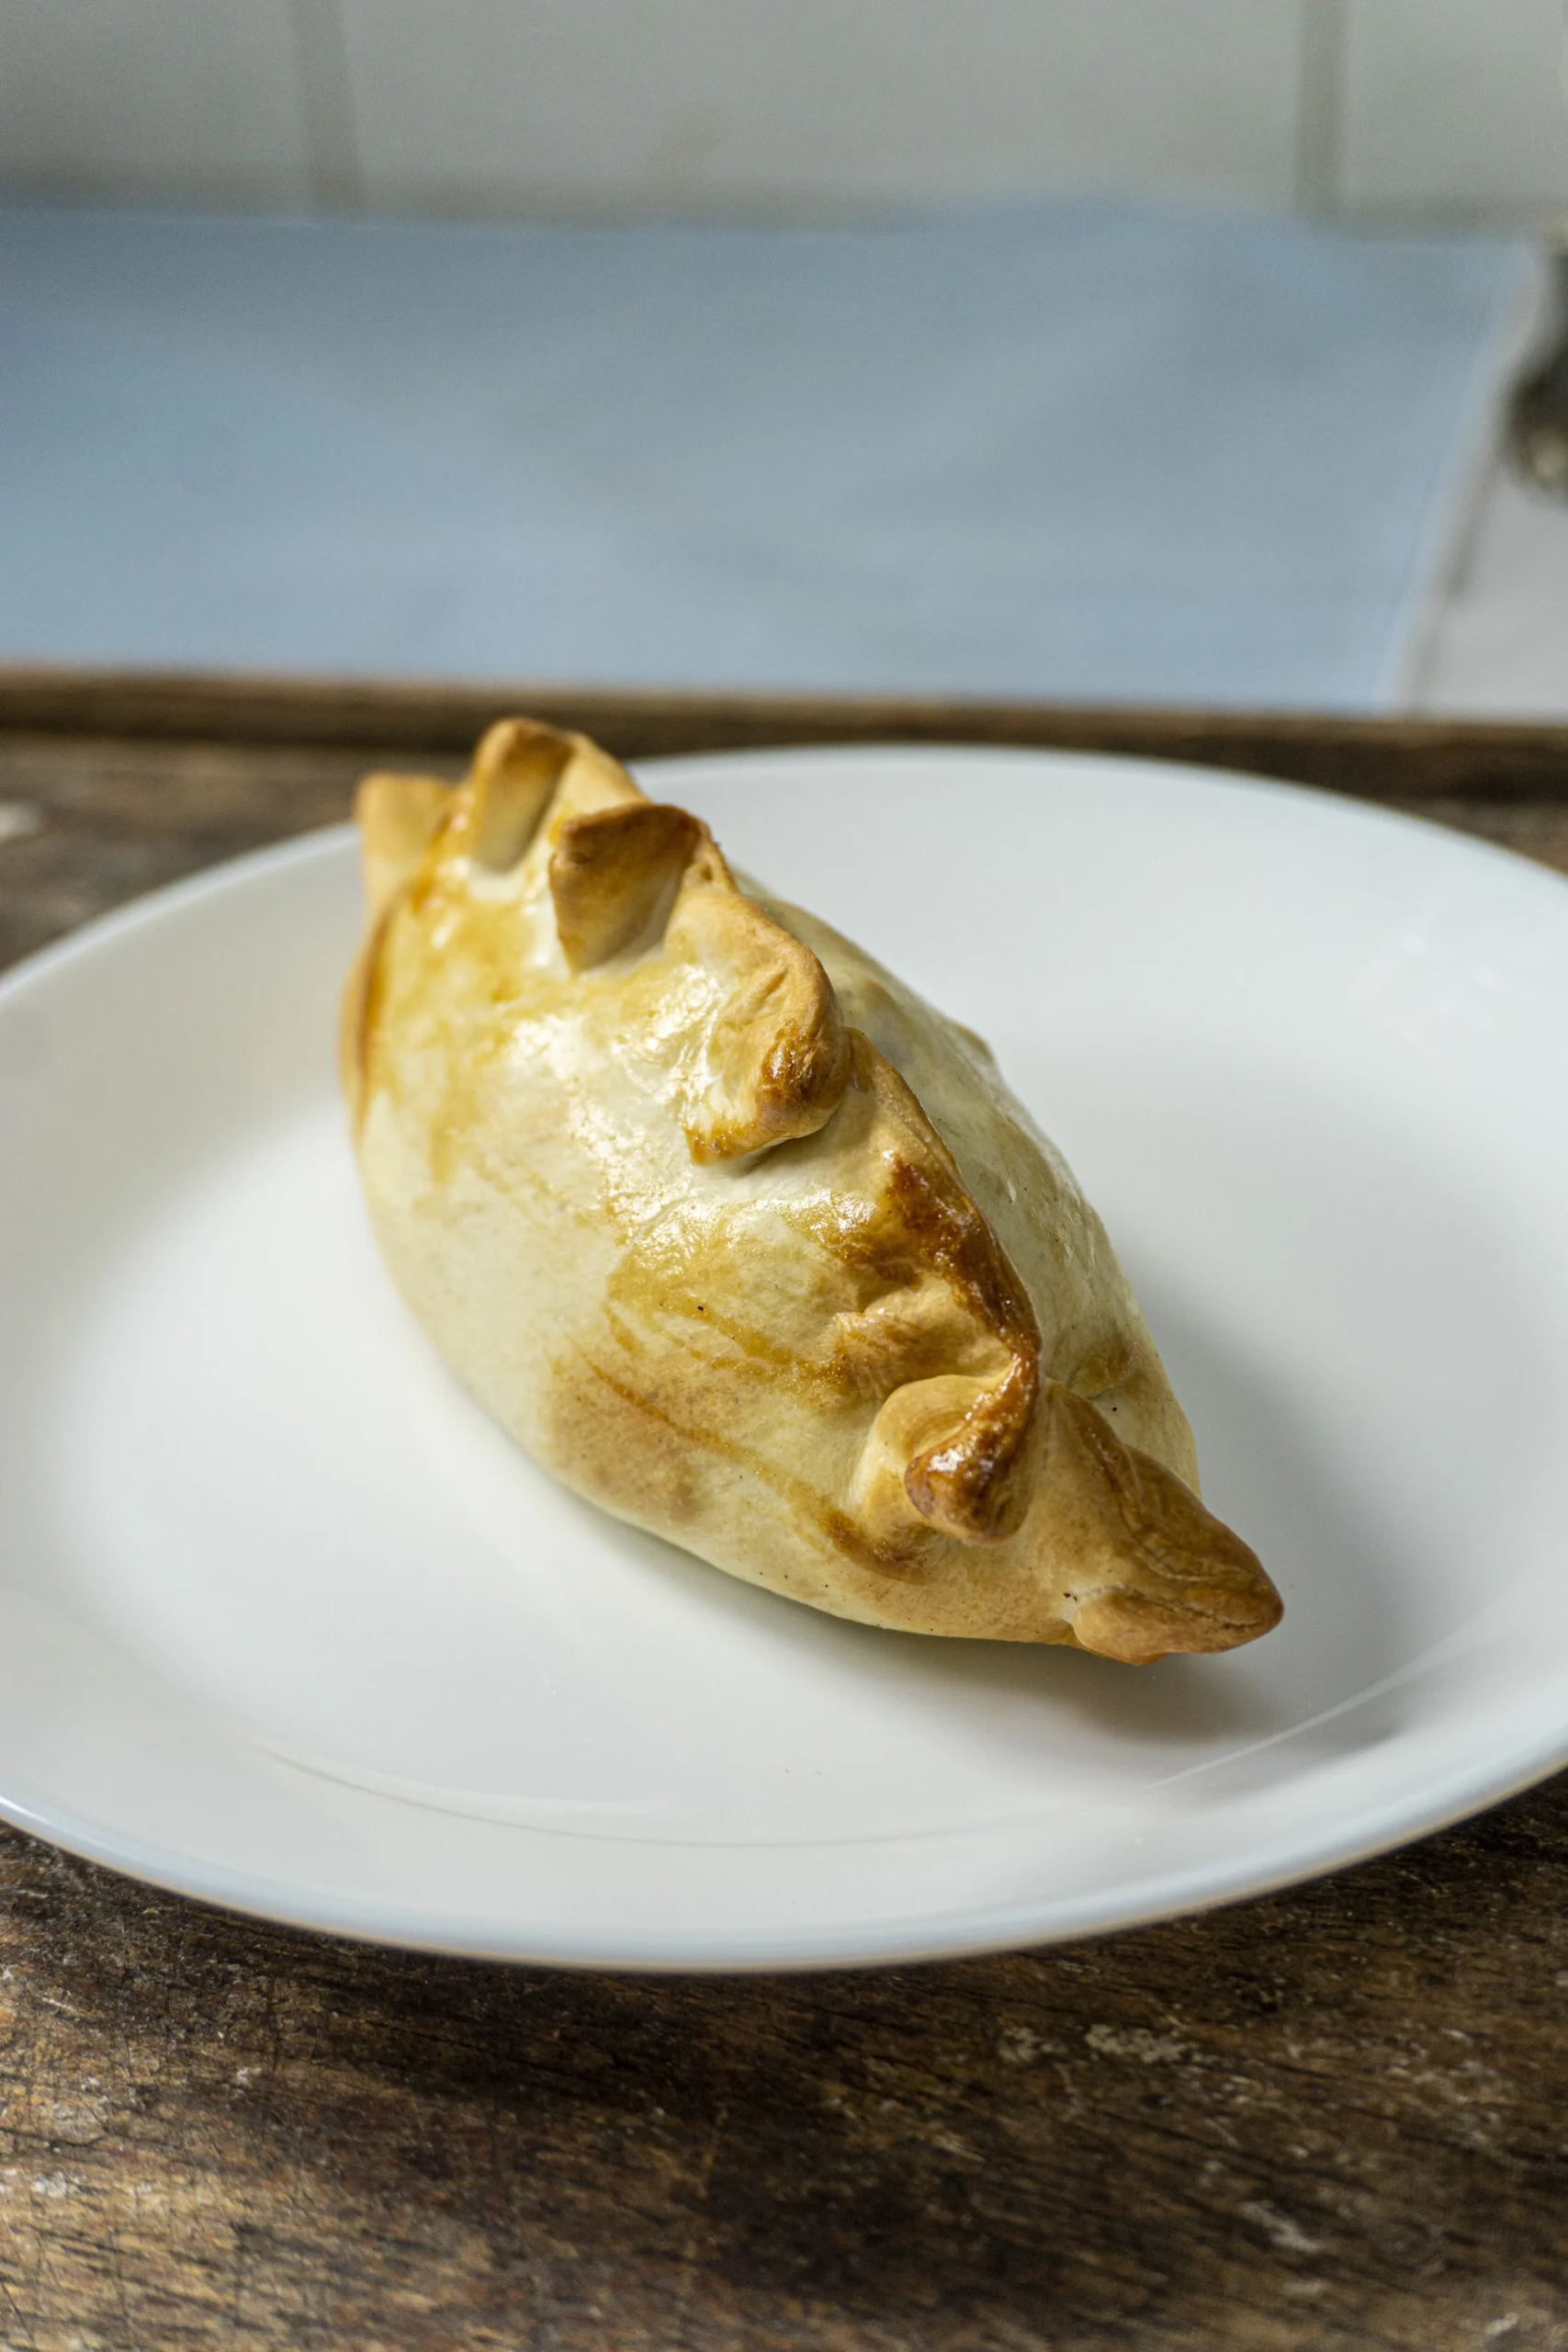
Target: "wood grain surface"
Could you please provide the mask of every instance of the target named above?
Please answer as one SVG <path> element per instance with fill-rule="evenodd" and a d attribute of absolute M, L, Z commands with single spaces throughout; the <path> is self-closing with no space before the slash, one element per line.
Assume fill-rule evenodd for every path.
<path fill-rule="evenodd" d="M 620 757 L 778 744 L 879 741 L 969 741 L 1132 752 L 1248 770 L 1380 797 L 1454 794 L 1550 798 L 1568 788 L 1568 725 L 1376 718 L 1303 713 L 847 696 L 826 697 L 564 688 L 558 685 L 482 685 L 98 672 L 0 665 L 0 732 L 363 749 L 461 756 L 497 712 L 525 709 L 558 724 L 584 727 Z"/>
<path fill-rule="evenodd" d="M 0 2345 L 39 2352 L 161 2352 L 164 2346 L 354 2352 L 627 2347 L 627 2352 L 1568 2352 L 1568 1778 L 1393 1858 L 1209 1917 L 1067 1949 L 916 1970 L 795 1979 L 624 1980 L 391 1954 L 227 1917 L 0 1831 Z M 367 754 L 446 766 L 474 725 L 514 697 L 446 695 L 421 735 L 414 691 L 178 682 L 45 679 L 0 677 L 0 961 L 9 961 L 107 907 L 226 854 L 338 818 Z M 1321 722 L 1247 719 L 1257 765 L 1362 787 L 1568 869 L 1568 760 L 1562 730 L 1430 729 L 1421 755 L 1359 721 L 1351 751 Z M 645 734 L 625 696 L 611 707 L 623 751 L 857 736 L 829 707 L 661 701 Z M 1105 742 L 1086 719 L 883 707 L 870 735 Z M 1185 713 L 1135 747 L 1213 757 L 1231 721 Z M 609 735 L 603 697 L 556 695 L 552 707 Z"/>

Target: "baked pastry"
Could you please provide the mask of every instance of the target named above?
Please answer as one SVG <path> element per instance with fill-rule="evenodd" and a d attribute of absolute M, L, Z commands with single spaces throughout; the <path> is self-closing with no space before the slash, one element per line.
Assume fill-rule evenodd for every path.
<path fill-rule="evenodd" d="M 401 775 L 367 777 L 358 798 L 371 920 L 344 1003 L 343 1063 L 365 1193 L 384 1260 L 411 1306 L 468 1388 L 535 1458 L 580 1494 L 735 1575 L 847 1619 L 923 1634 L 1071 1644 L 1129 1661 L 1234 1647 L 1274 1624 L 1280 1602 L 1255 1555 L 1201 1504 L 1192 1437 L 1103 1229 L 1059 1157 L 1007 1091 L 987 1049 L 819 922 L 737 883 L 705 825 L 680 808 L 649 801 L 619 764 L 584 738 L 517 718 L 489 730 L 461 786 Z"/>

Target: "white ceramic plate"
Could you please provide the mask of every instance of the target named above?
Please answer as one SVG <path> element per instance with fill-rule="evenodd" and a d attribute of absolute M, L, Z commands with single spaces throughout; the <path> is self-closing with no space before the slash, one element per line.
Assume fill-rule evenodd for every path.
<path fill-rule="evenodd" d="M 648 782 L 708 817 L 732 856 L 843 927 L 992 1042 L 1107 1219 L 1196 1428 L 1211 1499 L 1261 1551 L 1287 1599 L 1282 1628 L 1241 1654 L 1130 1669 L 1078 1655 L 876 1634 L 748 1589 L 578 1504 L 531 1467 L 461 1395 L 389 1292 L 363 1226 L 332 1075 L 334 1001 L 358 920 L 354 848 L 337 831 L 222 869 L 79 934 L 0 987 L 0 1812 L 65 1846 L 163 1883 L 278 1918 L 455 1951 L 621 1966 L 794 1966 L 911 1958 L 1086 1933 L 1242 1895 L 1365 1855 L 1482 1804 L 1568 1757 L 1568 888 L 1549 874 L 1434 829 L 1291 788 L 1150 764 L 994 752 L 897 751 L 738 757 L 662 765 Z"/>

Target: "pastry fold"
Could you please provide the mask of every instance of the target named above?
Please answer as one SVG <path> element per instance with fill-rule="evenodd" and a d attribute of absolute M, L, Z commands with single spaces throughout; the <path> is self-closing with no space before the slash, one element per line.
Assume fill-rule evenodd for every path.
<path fill-rule="evenodd" d="M 1234 1647 L 1277 1623 L 1280 1600 L 1253 1552 L 1202 1506 L 1191 1434 L 1103 1228 L 1057 1154 L 1006 1088 L 987 1049 L 822 923 L 735 880 L 705 826 L 682 809 L 649 801 L 621 766 L 587 740 L 519 718 L 491 729 L 460 786 L 420 776 L 370 775 L 357 797 L 370 919 L 344 1000 L 342 1063 L 365 1193 L 381 1253 L 404 1296 L 461 1381 L 532 1456 L 580 1494 L 739 1577 L 850 1620 L 923 1634 L 1077 1645 L 1128 1662 Z"/>

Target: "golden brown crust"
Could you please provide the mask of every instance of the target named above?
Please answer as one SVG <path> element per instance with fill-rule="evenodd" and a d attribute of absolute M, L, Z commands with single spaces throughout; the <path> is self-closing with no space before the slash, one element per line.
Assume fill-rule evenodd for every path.
<path fill-rule="evenodd" d="M 452 787 L 440 779 L 422 775 L 376 772 L 364 776 L 355 794 L 355 819 L 360 834 L 363 872 L 370 918 L 378 918 L 419 866 L 455 801 Z"/>
<path fill-rule="evenodd" d="M 524 855 L 537 831 L 571 755 L 571 739 L 533 723 L 515 719 L 497 722 L 480 741 L 457 814 L 465 830 L 467 851 L 477 867 L 496 875 L 510 871 Z"/>
<path fill-rule="evenodd" d="M 959 1543 L 987 1543 L 1014 1532 L 1023 1512 L 1025 1450 L 1038 1393 L 1040 1337 L 1028 1295 L 961 1178 L 957 1167 L 908 1084 L 859 1031 L 850 1031 L 855 1080 L 900 1130 L 900 1148 L 890 1158 L 878 1215 L 865 1222 L 846 1243 L 849 1257 L 905 1291 L 935 1276 L 949 1304 L 948 1361 L 940 1371 L 909 1370 L 883 1403 L 868 1443 L 870 1461 L 884 1472 L 897 1464 L 906 1504 L 919 1519 Z M 885 1488 L 876 1508 L 885 1521 L 891 1514 Z M 966 1322 L 962 1342 L 952 1326 L 954 1312 Z M 869 1467 L 861 1479 L 869 1498 L 873 1473 Z"/>
<path fill-rule="evenodd" d="M 1045 1407 L 1045 1490 L 1053 1499 L 1055 1538 L 1077 1562 L 1067 1597 L 1074 1604 L 1073 1633 L 1080 1645 L 1135 1664 L 1172 1652 L 1213 1651 L 1255 1638 L 1279 1623 L 1282 1604 L 1255 1554 L 1162 1464 L 1119 1441 L 1093 1405 L 1059 1384 L 1051 1384 Z"/>
<path fill-rule="evenodd" d="M 913 1631 L 1083 1645 L 1125 1660 L 1234 1646 L 1276 1622 L 1280 1602 L 1254 1555 L 1197 1499 L 1190 1435 L 1102 1230 L 1063 1165 L 1005 1092 L 987 1051 L 810 919 L 743 893 L 698 820 L 645 799 L 626 772 L 585 739 L 514 719 L 489 731 L 465 785 L 373 777 L 360 796 L 373 920 L 345 999 L 344 1065 L 367 1198 L 388 1263 L 443 1350 L 505 1427 L 577 1490 L 737 1574 L 842 1616 Z"/>
<path fill-rule="evenodd" d="M 367 1050 L 379 943 L 389 911 L 422 865 L 439 830 L 451 812 L 455 798 L 452 787 L 438 778 L 375 771 L 362 778 L 355 794 L 355 816 L 359 833 L 368 918 L 367 933 L 352 967 L 341 1007 L 339 1029 L 339 1069 L 353 1119 L 357 1123 L 365 1091 Z"/>
<path fill-rule="evenodd" d="M 704 1062 L 682 1125 L 693 1159 L 701 1164 L 739 1158 L 817 1132 L 837 1106 L 851 1075 L 850 1046 L 838 1001 L 818 958 L 739 892 L 724 869 L 720 877 L 686 894 L 671 925 L 671 944 L 710 974 L 722 993 L 722 1007 L 707 1040 Z"/>
<path fill-rule="evenodd" d="M 556 829 L 548 875 L 558 936 L 566 960 L 574 972 L 590 969 L 648 941 L 662 938 L 682 876 L 705 829 L 680 808 L 639 801 L 621 804 L 562 821 Z"/>

